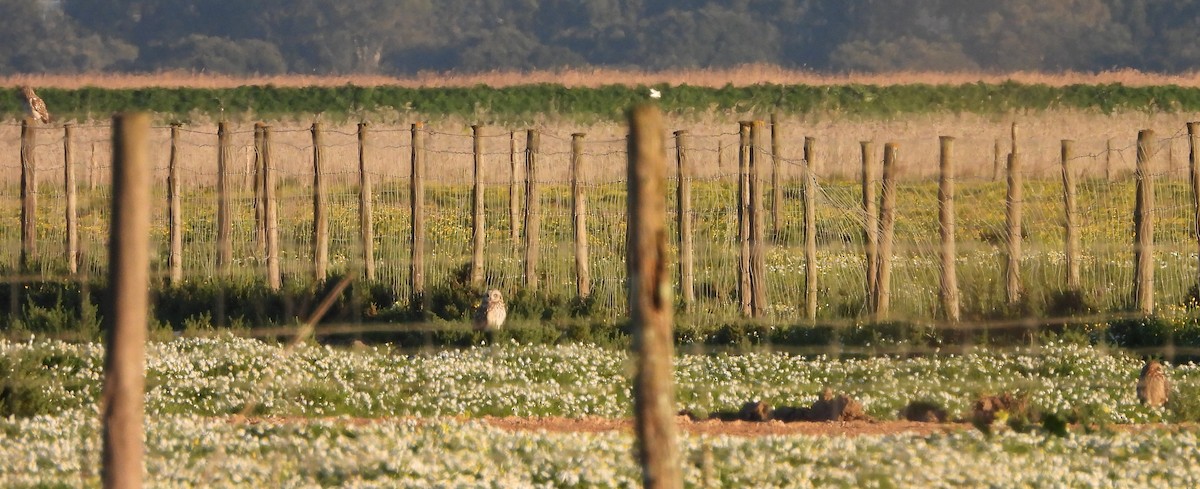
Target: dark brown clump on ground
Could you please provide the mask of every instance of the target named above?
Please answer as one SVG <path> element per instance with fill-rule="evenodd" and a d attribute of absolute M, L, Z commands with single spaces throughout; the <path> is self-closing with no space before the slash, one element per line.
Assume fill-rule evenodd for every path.
<path fill-rule="evenodd" d="M 747 421 L 763 422 L 773 419 L 773 410 L 771 406 L 765 402 L 761 401 L 752 401 L 744 404 L 738 414 L 737 419 Z"/>
<path fill-rule="evenodd" d="M 996 396 L 983 396 L 974 403 L 971 414 L 971 421 L 977 425 L 991 425 L 995 420 L 997 413 L 1004 410 L 1012 418 L 1023 418 L 1028 419 L 1030 414 L 1027 400 L 1023 397 L 1006 392 Z"/>
<path fill-rule="evenodd" d="M 773 421 L 790 422 L 873 421 L 865 412 L 861 403 L 844 394 L 835 395 L 831 389 L 825 387 L 819 399 L 810 406 L 805 407 L 785 406 L 774 408 L 764 401 L 752 401 L 745 403 L 737 413 L 723 412 L 713 413 L 712 418 L 729 421 L 734 420 L 758 422 Z"/>
<path fill-rule="evenodd" d="M 899 412 L 899 418 L 910 421 L 932 423 L 944 423 L 947 419 L 947 414 L 946 410 L 936 403 L 929 401 L 912 401 Z"/>

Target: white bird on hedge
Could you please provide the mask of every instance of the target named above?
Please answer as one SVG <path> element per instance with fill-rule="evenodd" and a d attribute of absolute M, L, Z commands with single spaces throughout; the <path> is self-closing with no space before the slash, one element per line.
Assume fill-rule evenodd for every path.
<path fill-rule="evenodd" d="M 504 300 L 500 291 L 496 289 L 492 289 L 485 294 L 473 317 L 473 325 L 476 331 L 487 331 L 500 329 L 506 318 L 506 308 Z"/>
<path fill-rule="evenodd" d="M 657 99 L 661 98 L 662 93 L 660 91 L 653 88 L 649 88 L 649 94 L 650 98 Z"/>

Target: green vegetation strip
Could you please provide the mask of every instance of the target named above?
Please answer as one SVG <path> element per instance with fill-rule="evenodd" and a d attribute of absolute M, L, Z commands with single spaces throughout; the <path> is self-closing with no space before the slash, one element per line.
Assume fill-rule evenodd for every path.
<path fill-rule="evenodd" d="M 60 119 L 104 117 L 115 111 L 134 109 L 153 111 L 183 119 L 197 115 L 270 118 L 292 116 L 298 113 L 323 113 L 332 120 L 379 111 L 409 111 L 428 116 L 477 117 L 480 113 L 507 119 L 525 119 L 537 114 L 554 114 L 597 119 L 621 119 L 624 109 L 635 102 L 648 99 L 648 86 L 611 85 L 595 88 L 568 88 L 554 83 L 496 88 L 484 86 L 453 88 L 362 87 L 358 86 L 290 88 L 268 86 L 248 86 L 231 89 L 179 88 L 110 89 L 43 89 L 38 92 Z M 948 85 L 917 84 L 882 86 L 853 84 L 828 86 L 766 84 L 719 88 L 655 85 L 663 94 L 660 102 L 666 111 L 683 112 L 778 110 L 788 113 L 837 113 L 870 116 L 946 112 L 1001 113 L 1016 110 L 1083 109 L 1106 113 L 1119 111 L 1180 112 L 1200 110 L 1200 88 L 1172 86 L 1131 87 L 1119 84 L 1053 86 L 1007 82 Z M 22 118 L 23 109 L 14 89 L 12 97 L 0 97 L 0 116 Z"/>

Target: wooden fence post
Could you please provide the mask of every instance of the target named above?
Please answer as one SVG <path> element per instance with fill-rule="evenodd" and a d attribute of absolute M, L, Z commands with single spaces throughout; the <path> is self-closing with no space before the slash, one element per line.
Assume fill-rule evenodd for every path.
<path fill-rule="evenodd" d="M 541 212 L 540 193 L 537 168 L 537 156 L 539 149 L 539 134 L 535 129 L 527 130 L 525 179 L 525 220 L 524 286 L 530 291 L 536 291 L 538 287 L 537 269 L 540 252 L 540 236 Z"/>
<path fill-rule="evenodd" d="M 776 240 L 781 238 L 781 220 L 780 216 L 783 211 L 784 201 L 782 183 L 781 166 L 780 162 L 782 158 L 780 146 L 781 134 L 780 122 L 777 112 L 772 112 L 770 118 L 770 127 L 772 167 L 772 198 L 771 203 L 772 235 Z"/>
<path fill-rule="evenodd" d="M 266 235 L 266 215 L 264 191 L 265 187 L 264 178 L 262 167 L 263 163 L 263 123 L 257 121 L 254 126 L 254 136 L 253 180 L 246 180 L 252 183 L 252 188 L 255 224 L 254 229 L 255 245 L 258 256 L 265 256 L 267 252 Z M 247 175 L 251 175 L 248 170 Z"/>
<path fill-rule="evenodd" d="M 751 266 L 750 271 L 752 316 L 758 318 L 766 314 L 766 294 L 765 257 L 766 252 L 765 239 L 765 221 L 767 217 L 764 207 L 763 170 L 765 163 L 762 158 L 763 150 L 762 142 L 763 120 L 754 120 L 751 127 L 750 178 L 750 210 L 751 232 L 750 236 L 751 254 Z"/>
<path fill-rule="evenodd" d="M 958 322 L 960 318 L 959 294 L 956 271 L 955 214 L 954 204 L 955 182 L 955 167 L 953 157 L 953 146 L 954 138 L 949 136 L 940 136 L 940 149 L 939 216 L 941 231 L 941 249 L 942 271 L 940 292 L 947 319 L 952 322 Z"/>
<path fill-rule="evenodd" d="M 1017 123 L 1012 123 L 1012 144 L 1011 151 L 1008 157 L 1006 208 L 1007 248 L 1006 275 L 1006 297 L 1009 305 L 1016 305 L 1021 300 L 1021 290 L 1020 265 L 1022 254 L 1023 189 L 1021 164 L 1017 142 L 1018 128 Z"/>
<path fill-rule="evenodd" d="M 144 467 L 143 458 L 143 436 L 145 349 L 149 300 L 149 275 L 151 166 L 149 160 L 148 136 L 150 117 L 143 112 L 113 116 L 113 202 L 110 235 L 109 283 L 112 288 L 106 320 L 106 347 L 101 409 L 103 430 L 102 483 L 105 488 L 141 488 Z"/>
<path fill-rule="evenodd" d="M 373 213 L 373 193 L 371 176 L 367 168 L 366 147 L 369 129 L 367 122 L 359 122 L 358 126 L 359 178 L 359 212 L 360 240 L 362 244 L 362 256 L 364 268 L 364 278 L 368 281 L 375 281 Z"/>
<path fill-rule="evenodd" d="M 64 158 L 65 211 L 66 235 L 65 240 L 67 264 L 69 273 L 73 275 L 78 273 L 78 234 L 76 185 L 74 151 L 74 124 L 65 124 L 64 129 L 64 138 L 63 142 Z"/>
<path fill-rule="evenodd" d="M 1136 206 L 1134 214 L 1135 250 L 1135 304 L 1138 312 L 1145 315 L 1151 315 L 1154 311 L 1154 263 L 1153 263 L 1155 203 L 1153 170 L 1151 160 L 1157 141 L 1153 130 L 1139 130 L 1137 146 L 1136 175 Z"/>
<path fill-rule="evenodd" d="M 410 188 L 411 193 L 410 210 L 412 219 L 411 226 L 411 262 L 410 279 L 412 284 L 414 297 L 419 297 L 424 305 L 425 286 L 424 281 L 425 264 L 424 259 L 425 241 L 424 202 L 425 198 L 424 183 L 425 164 L 424 135 L 423 122 L 414 122 L 411 128 L 411 146 L 412 150 Z"/>
<path fill-rule="evenodd" d="M 35 148 L 37 131 L 36 124 L 30 119 L 26 118 L 22 121 L 21 132 L 20 157 L 21 163 L 21 232 L 22 246 L 19 258 L 20 270 L 28 272 L 32 266 L 31 261 L 37 257 L 37 169 Z"/>
<path fill-rule="evenodd" d="M 634 381 L 635 425 L 638 441 L 639 460 L 643 469 L 643 488 L 682 488 L 682 476 L 676 437 L 673 378 L 672 300 L 666 268 L 666 206 L 665 197 L 666 159 L 663 123 L 661 113 L 651 105 L 640 105 L 630 112 L 630 142 L 628 167 L 630 246 L 628 251 L 629 301 L 635 338 L 633 344 L 637 368 Z"/>
<path fill-rule="evenodd" d="M 878 277 L 878 262 L 879 220 L 876 190 L 876 167 L 872 160 L 872 143 L 868 141 L 860 141 L 861 151 L 862 175 L 862 202 L 864 213 L 864 243 L 866 263 L 866 293 L 867 311 L 875 311 L 875 294 Z"/>
<path fill-rule="evenodd" d="M 1187 126 L 1189 145 L 1189 164 L 1193 211 L 1193 230 L 1197 239 L 1197 248 L 1200 252 L 1200 122 L 1188 122 Z M 1198 263 L 1196 282 L 1197 292 L 1200 295 L 1200 263 Z"/>
<path fill-rule="evenodd" d="M 217 272 L 220 277 L 226 277 L 230 272 L 233 258 L 231 238 L 232 230 L 231 210 L 230 206 L 228 165 L 231 151 L 227 122 L 218 122 L 218 138 L 217 189 L 218 199 L 217 222 Z"/>
<path fill-rule="evenodd" d="M 805 262 L 805 311 L 807 319 L 815 321 L 818 307 L 817 296 L 818 271 L 816 257 L 816 211 L 817 169 L 815 159 L 815 138 L 806 136 L 804 142 L 805 178 L 802 193 L 802 198 L 804 206 Z"/>
<path fill-rule="evenodd" d="M 326 206 L 326 188 L 324 176 L 325 165 L 323 151 L 323 134 L 321 122 L 314 122 L 311 127 L 313 151 L 313 228 L 312 243 L 314 281 L 322 282 L 327 278 L 329 233 L 328 226 L 328 216 Z"/>
<path fill-rule="evenodd" d="M 261 128 L 262 139 L 260 167 L 262 179 L 262 200 L 264 205 L 267 281 L 268 285 L 273 291 L 282 288 L 280 245 L 279 240 L 279 233 L 278 210 L 275 168 L 271 155 L 271 127 L 263 124 Z"/>
<path fill-rule="evenodd" d="M 876 320 L 886 319 L 889 313 L 890 305 L 890 279 L 892 267 L 895 222 L 896 190 L 897 144 L 892 141 L 884 145 L 884 157 L 882 177 L 879 225 L 878 273 L 875 285 L 873 312 Z"/>
<path fill-rule="evenodd" d="M 688 133 L 685 129 L 674 132 L 676 147 L 678 183 L 677 190 L 677 209 L 679 249 L 680 254 L 679 263 L 679 275 L 682 299 L 685 310 L 691 311 L 695 300 L 694 281 L 694 258 L 692 206 L 691 197 L 692 171 L 690 162 L 687 155 L 688 141 Z"/>
<path fill-rule="evenodd" d="M 473 178 L 472 193 L 472 227 L 473 251 L 470 272 L 470 283 L 477 287 L 483 284 L 484 278 L 485 222 L 484 213 L 485 209 L 484 196 L 485 187 L 482 181 L 484 171 L 483 166 L 482 133 L 482 125 L 472 125 Z"/>
<path fill-rule="evenodd" d="M 170 149 L 168 165 L 167 188 L 169 231 L 169 250 L 168 254 L 169 280 L 171 285 L 177 286 L 182 284 L 183 276 L 183 266 L 182 262 L 183 254 L 182 234 L 183 222 L 178 163 L 178 144 L 180 127 L 180 123 L 172 123 L 170 129 Z"/>
<path fill-rule="evenodd" d="M 583 298 L 590 296 L 591 288 L 591 278 L 588 257 L 587 207 L 586 194 L 584 188 L 580 182 L 584 164 L 583 159 L 583 133 L 573 133 L 572 138 L 572 156 L 570 168 L 572 197 L 572 208 L 574 228 L 576 284 L 578 297 Z"/>
<path fill-rule="evenodd" d="M 1000 138 L 995 138 L 993 149 L 993 164 L 992 181 L 999 181 L 1003 166 L 1002 160 L 1003 156 Z"/>
<path fill-rule="evenodd" d="M 1076 177 L 1074 173 L 1075 164 L 1073 162 L 1073 140 L 1061 140 L 1061 149 L 1062 175 L 1064 189 L 1064 205 L 1065 217 L 1064 224 L 1067 277 L 1066 284 L 1069 291 L 1076 292 L 1080 291 L 1080 238 L 1077 222 Z"/>
<path fill-rule="evenodd" d="M 96 151 L 98 142 L 92 142 L 87 171 L 87 183 L 89 191 L 94 191 L 97 184 L 97 167 L 98 165 L 96 157 Z"/>
<path fill-rule="evenodd" d="M 1104 166 L 1105 178 L 1107 181 L 1111 181 L 1115 180 L 1115 174 L 1113 170 L 1112 165 L 1114 150 L 1113 138 L 1108 138 L 1106 141 L 1105 164 Z"/>
<path fill-rule="evenodd" d="M 751 226 L 750 217 L 749 162 L 751 149 L 750 134 L 751 122 L 742 120 L 739 124 L 739 135 L 740 139 L 739 150 L 738 220 L 739 226 L 739 242 L 740 248 L 738 274 L 738 294 L 741 312 L 743 316 L 751 316 L 753 311 L 752 306 L 752 292 L 750 275 L 751 263 L 751 253 L 750 240 Z"/>
<path fill-rule="evenodd" d="M 520 195 L 518 187 L 518 180 L 519 168 L 516 149 L 517 145 L 517 140 L 516 131 L 510 131 L 510 170 L 509 193 L 509 205 L 510 237 L 513 243 L 517 243 L 520 238 Z"/>

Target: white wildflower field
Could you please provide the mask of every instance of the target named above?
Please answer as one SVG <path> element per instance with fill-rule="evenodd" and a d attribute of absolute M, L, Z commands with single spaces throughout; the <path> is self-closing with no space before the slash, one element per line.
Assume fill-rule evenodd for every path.
<path fill-rule="evenodd" d="M 484 416 L 629 417 L 631 363 L 627 352 L 590 346 L 525 346 L 516 344 L 403 354 L 383 345 L 358 351 L 308 344 L 292 350 L 269 342 L 227 337 L 181 339 L 148 345 L 147 359 L 146 428 L 148 482 L 153 486 L 374 487 L 631 487 L 640 482 L 629 433 L 556 433 L 505 430 L 477 420 Z M 1133 390 L 1142 361 L 1131 354 L 1057 342 L 1036 348 L 978 350 L 968 354 L 836 359 L 771 352 L 678 356 L 675 367 L 678 408 L 694 413 L 736 412 L 745 401 L 762 399 L 778 406 L 809 405 L 825 385 L 853 396 L 877 420 L 892 420 L 910 400 L 937 402 L 958 419 L 981 394 L 1020 392 L 1036 410 L 1085 418 L 1092 429 L 1077 428 L 1062 437 L 1039 431 L 1000 430 L 989 436 L 970 428 L 932 435 L 776 436 L 684 435 L 685 479 L 689 487 L 775 487 L 1150 486 L 1195 487 L 1200 481 L 1198 429 L 1179 420 L 1194 420 L 1199 373 L 1193 364 L 1167 365 L 1175 396 L 1166 409 L 1140 406 Z M 98 486 L 100 430 L 97 412 L 103 361 L 102 345 L 32 339 L 23 341 L 0 340 L 0 371 L 23 389 L 5 393 L 8 411 L 28 411 L 0 420 L 0 487 Z M 245 422 L 239 412 L 267 421 Z"/>

